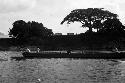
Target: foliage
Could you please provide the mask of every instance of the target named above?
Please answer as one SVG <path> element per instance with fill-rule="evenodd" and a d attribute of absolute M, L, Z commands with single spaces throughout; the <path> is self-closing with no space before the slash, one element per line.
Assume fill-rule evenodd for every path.
<path fill-rule="evenodd" d="M 13 24 L 13 28 L 11 30 L 10 28 L 9 35 L 10 36 L 14 38 L 19 38 L 23 37 L 26 32 L 26 30 L 25 25 L 26 27 L 26 22 L 22 20 L 17 20 L 19 21 L 15 21 Z"/>
<path fill-rule="evenodd" d="M 122 24 L 119 19 L 106 19 L 108 20 L 104 21 L 103 26 L 100 30 L 101 31 L 110 32 L 113 31 L 111 32 L 115 31 L 119 31 L 120 32 L 124 30 L 124 26 Z"/>
<path fill-rule="evenodd" d="M 36 21 L 28 22 L 26 24 L 26 22 L 22 20 L 17 20 L 19 21 L 15 21 L 13 24 L 13 28 L 11 30 L 10 28 L 9 34 L 11 37 L 19 39 L 25 39 L 33 37 L 43 37 L 52 35 L 53 33 L 51 29 L 46 29 L 48 28 L 44 27 L 42 23 L 34 22 Z"/>
<path fill-rule="evenodd" d="M 117 18 L 117 14 L 115 14 L 103 9 L 104 8 L 90 8 L 86 9 L 76 9 L 72 11 L 71 12 L 70 14 L 65 17 L 61 23 L 62 25 L 66 20 L 69 25 L 71 22 L 79 21 L 78 22 L 82 23 L 82 27 L 88 27 L 90 32 L 92 32 L 92 28 L 100 28 L 97 26 L 101 26 L 101 23 L 106 20 L 110 18 L 110 19 Z"/>

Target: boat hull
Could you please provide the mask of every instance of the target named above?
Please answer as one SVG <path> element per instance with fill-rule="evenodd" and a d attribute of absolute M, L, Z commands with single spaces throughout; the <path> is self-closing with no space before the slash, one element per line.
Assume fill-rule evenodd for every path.
<path fill-rule="evenodd" d="M 118 52 L 104 53 L 85 53 L 87 54 L 81 53 L 73 53 L 69 54 L 65 53 L 57 53 L 53 54 L 49 53 L 34 53 L 24 52 L 23 55 L 24 57 L 29 58 L 27 57 L 32 58 L 30 57 L 35 58 L 39 58 L 37 57 L 44 58 L 77 58 L 92 59 L 121 59 L 125 58 L 125 53 L 124 52 L 118 53 Z"/>

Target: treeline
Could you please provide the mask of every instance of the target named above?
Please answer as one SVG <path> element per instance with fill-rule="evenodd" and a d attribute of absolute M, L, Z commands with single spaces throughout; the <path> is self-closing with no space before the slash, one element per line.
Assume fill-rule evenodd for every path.
<path fill-rule="evenodd" d="M 110 50 L 114 47 L 118 47 L 117 48 L 122 50 L 125 49 L 125 37 L 123 36 L 115 37 L 107 34 L 107 36 L 105 35 L 103 35 L 99 33 L 91 33 L 91 35 L 88 35 L 88 33 L 84 34 L 76 35 L 67 35 L 57 36 L 55 35 L 43 38 L 35 38 L 30 40 L 30 39 L 25 42 L 24 42 L 20 44 L 20 41 L 14 38 L 0 39 L 0 46 L 3 46 L 0 49 L 1 50 L 8 49 L 8 51 L 10 47 L 16 47 L 23 48 L 33 46 L 38 47 L 42 50 L 58 50 L 75 49 L 83 49 L 90 50 L 88 49 L 100 50 L 104 49 L 105 50 Z"/>
<path fill-rule="evenodd" d="M 86 9 L 76 9 L 72 11 L 71 12 L 71 13 L 66 16 L 61 23 L 62 24 L 65 22 L 69 23 L 68 24 L 72 22 L 77 22 L 75 21 L 82 23 L 82 28 L 87 27 L 90 29 L 84 33 L 83 33 L 76 35 L 54 35 L 53 31 L 52 30 L 47 28 L 41 23 L 40 23 L 33 21 L 26 22 L 22 20 L 18 20 L 13 23 L 13 27 L 9 30 L 9 36 L 12 37 L 8 39 L 6 43 L 8 43 L 9 44 L 1 44 L 6 46 L 7 45 L 10 47 L 11 46 L 21 47 L 34 46 L 41 48 L 43 50 L 52 50 L 71 49 L 107 49 L 105 50 L 113 48 L 111 47 L 116 47 L 123 50 L 125 46 L 125 27 L 120 21 L 118 18 L 118 15 L 110 12 L 101 8 L 90 8 Z M 94 29 L 98 30 L 95 32 L 92 30 Z M 0 41 L 1 43 L 1 39 Z"/>

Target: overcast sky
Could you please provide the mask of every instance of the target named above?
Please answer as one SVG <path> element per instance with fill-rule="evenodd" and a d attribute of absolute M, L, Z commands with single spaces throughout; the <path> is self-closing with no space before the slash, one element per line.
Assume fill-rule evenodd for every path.
<path fill-rule="evenodd" d="M 2 32 L 6 34 L 8 34 L 9 27 L 10 28 L 12 28 L 12 23 L 17 20 L 31 21 L 35 21 L 43 23 L 47 28 L 53 29 L 53 32 L 60 32 L 65 33 L 70 32 L 79 33 L 85 31 L 79 26 L 81 26 L 80 24 L 72 23 L 71 25 L 63 24 L 65 25 L 60 25 L 60 23 L 66 15 L 70 13 L 71 10 L 81 8 L 93 8 L 91 7 L 100 8 L 104 8 L 110 11 L 119 15 L 119 17 L 123 23 L 124 25 L 125 23 L 125 0 L 0 0 L 0 32 Z"/>

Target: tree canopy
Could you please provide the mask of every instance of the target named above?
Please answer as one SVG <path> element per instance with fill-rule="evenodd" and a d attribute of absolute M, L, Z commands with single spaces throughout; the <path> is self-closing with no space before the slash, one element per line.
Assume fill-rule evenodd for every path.
<path fill-rule="evenodd" d="M 51 29 L 46 29 L 48 28 L 44 27 L 42 23 L 40 23 L 33 21 L 30 22 L 30 21 L 26 23 L 26 22 L 22 20 L 18 20 L 13 23 L 13 27 L 11 30 L 10 28 L 9 35 L 14 38 L 20 39 L 24 38 L 23 39 L 27 38 L 36 37 L 43 37 L 52 35 L 53 33 Z"/>
<path fill-rule="evenodd" d="M 76 9 L 72 11 L 71 12 L 71 13 L 66 16 L 61 23 L 62 24 L 67 21 L 67 24 L 71 24 L 69 23 L 77 21 L 81 23 L 82 23 L 82 27 L 88 27 L 89 28 L 89 32 L 92 32 L 92 28 L 100 28 L 96 26 L 101 26 L 101 23 L 106 20 L 110 18 L 110 19 L 117 18 L 118 15 L 110 12 L 106 10 L 105 10 L 102 8 L 89 8 L 87 9 Z"/>
<path fill-rule="evenodd" d="M 103 26 L 100 30 L 101 31 L 108 31 L 106 32 L 110 31 L 108 32 L 113 31 L 119 31 L 119 32 L 124 30 L 124 26 L 122 24 L 119 19 L 106 19 L 108 20 L 104 21 Z"/>

